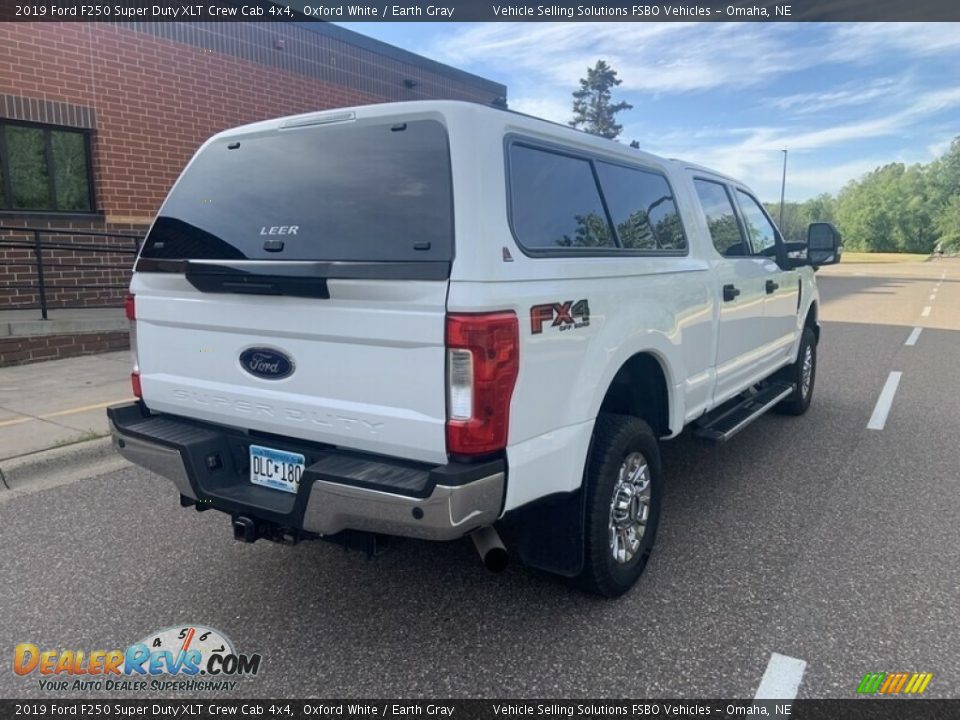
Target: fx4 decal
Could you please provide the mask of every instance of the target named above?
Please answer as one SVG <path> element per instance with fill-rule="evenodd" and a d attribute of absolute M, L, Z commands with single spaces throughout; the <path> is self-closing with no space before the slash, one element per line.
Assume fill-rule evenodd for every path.
<path fill-rule="evenodd" d="M 545 323 L 550 323 L 550 327 L 558 327 L 560 331 L 589 326 L 590 320 L 590 311 L 587 299 L 582 299 L 575 302 L 571 300 L 561 303 L 552 303 L 540 304 L 532 306 L 530 312 L 532 334 L 541 334 Z"/>

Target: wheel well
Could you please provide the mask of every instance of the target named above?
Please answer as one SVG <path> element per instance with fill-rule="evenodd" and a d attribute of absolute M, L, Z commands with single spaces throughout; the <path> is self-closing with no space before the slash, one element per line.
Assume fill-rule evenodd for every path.
<path fill-rule="evenodd" d="M 640 353 L 630 358 L 620 369 L 612 381 L 601 404 L 600 411 L 634 416 L 645 420 L 658 436 L 668 435 L 670 431 L 669 424 L 669 400 L 665 375 L 659 362 L 652 354 Z"/>
<path fill-rule="evenodd" d="M 817 319 L 817 303 L 813 302 L 808 312 L 804 324 L 804 326 L 812 329 L 814 333 L 817 343 L 819 343 L 820 335 L 820 328 Z"/>

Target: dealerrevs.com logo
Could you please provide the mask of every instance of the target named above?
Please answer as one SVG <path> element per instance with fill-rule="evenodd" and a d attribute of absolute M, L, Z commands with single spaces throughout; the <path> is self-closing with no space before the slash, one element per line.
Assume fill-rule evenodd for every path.
<path fill-rule="evenodd" d="M 60 692 L 88 691 L 126 692 L 189 691 L 221 691 L 234 689 L 240 676 L 255 676 L 260 670 L 261 654 L 239 654 L 229 639 L 217 630 L 199 625 L 170 627 L 150 635 L 124 649 L 102 650 L 44 649 L 33 643 L 20 643 L 14 648 L 13 670 L 19 676 L 36 676 L 41 690 Z"/>

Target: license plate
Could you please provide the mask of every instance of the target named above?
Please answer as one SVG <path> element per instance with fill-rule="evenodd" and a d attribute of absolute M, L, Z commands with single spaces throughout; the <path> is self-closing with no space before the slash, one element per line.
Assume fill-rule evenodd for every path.
<path fill-rule="evenodd" d="M 305 455 L 254 445 L 249 447 L 250 455 L 250 479 L 251 483 L 282 491 L 296 493 L 305 467 Z"/>

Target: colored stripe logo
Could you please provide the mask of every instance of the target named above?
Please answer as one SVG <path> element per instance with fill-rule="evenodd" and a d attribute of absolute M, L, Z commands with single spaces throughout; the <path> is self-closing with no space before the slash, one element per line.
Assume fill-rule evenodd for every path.
<path fill-rule="evenodd" d="M 860 683 L 856 692 L 860 694 L 923 694 L 933 677 L 933 673 L 866 673 Z"/>

